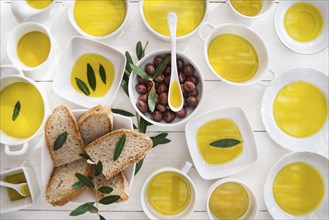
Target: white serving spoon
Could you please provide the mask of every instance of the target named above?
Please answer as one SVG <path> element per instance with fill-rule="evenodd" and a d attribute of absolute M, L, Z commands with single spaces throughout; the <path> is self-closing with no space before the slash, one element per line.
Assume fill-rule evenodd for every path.
<path fill-rule="evenodd" d="M 176 14 L 174 12 L 170 12 L 167 17 L 168 21 L 168 25 L 170 34 L 171 46 L 171 77 L 169 86 L 168 101 L 169 106 L 172 111 L 176 112 L 180 111 L 183 107 L 184 101 L 179 81 L 177 69 L 176 54 L 176 36 L 177 18 Z"/>
<path fill-rule="evenodd" d="M 25 187 L 28 187 L 27 184 L 28 183 L 14 184 L 2 181 L 0 181 L 0 186 L 8 187 L 9 188 L 13 189 L 18 192 L 18 193 L 24 197 L 30 196 L 29 195 L 29 194 L 30 193 L 26 192 Z"/>

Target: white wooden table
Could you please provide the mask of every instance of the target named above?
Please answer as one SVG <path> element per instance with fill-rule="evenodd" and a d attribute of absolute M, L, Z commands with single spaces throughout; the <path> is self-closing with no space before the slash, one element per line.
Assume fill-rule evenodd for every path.
<path fill-rule="evenodd" d="M 239 106 L 245 111 L 250 122 L 256 140 L 259 157 L 257 163 L 253 167 L 233 176 L 246 182 L 256 193 L 259 205 L 256 219 L 272 219 L 266 208 L 263 197 L 263 187 L 266 176 L 273 164 L 280 158 L 290 152 L 278 146 L 269 136 L 262 123 L 260 111 L 261 99 L 265 88 L 259 84 L 243 87 L 235 87 L 224 83 L 215 78 L 206 64 L 204 53 L 204 44 L 196 34 L 189 39 L 178 44 L 177 49 L 192 58 L 200 68 L 205 80 L 206 92 L 203 104 L 199 113 L 203 113 L 212 110 L 229 106 Z M 140 193 L 142 185 L 148 175 L 156 169 L 163 167 L 170 166 L 178 168 L 184 165 L 185 161 L 192 162 L 187 146 L 183 126 L 168 129 L 155 126 L 150 126 L 147 133 L 152 136 L 162 131 L 168 132 L 171 143 L 158 146 L 149 153 L 140 172 L 135 177 L 131 198 L 127 202 L 102 210 L 103 215 L 108 219 L 145 219 L 146 215 L 143 212 L 140 201 Z M 279 73 L 289 68 L 299 66 L 314 68 L 328 75 L 328 48 L 320 53 L 312 55 L 302 55 L 292 52 L 282 44 L 275 33 L 273 22 L 273 16 L 278 3 L 275 6 L 267 16 L 252 23 L 250 27 L 260 34 L 266 42 L 270 56 L 271 67 Z M 136 42 L 140 40 L 144 43 L 148 41 L 147 53 L 160 49 L 169 48 L 169 43 L 158 40 L 148 31 L 142 22 L 139 12 L 139 1 L 130 1 L 130 9 L 129 20 L 123 31 L 117 37 L 103 41 L 123 52 L 127 50 L 134 54 Z M 87 214 L 75 218 L 69 216 L 70 211 L 74 209 L 75 205 L 66 205 L 62 207 L 53 207 L 46 202 L 42 193 L 36 204 L 27 209 L 1 215 L 0 219 L 97 219 L 97 215 Z M 18 25 L 10 9 L 10 1 L 1 0 L 1 65 L 10 64 L 6 51 L 6 43 L 11 30 Z M 18 157 L 8 157 L 4 155 L 3 147 L 1 147 L 1 171 L 19 166 L 26 160 L 33 166 L 41 186 L 40 152 L 38 148 L 30 149 L 26 155 Z M 215 180 L 207 181 L 201 178 L 194 167 L 188 172 L 197 187 L 198 195 L 196 206 L 194 212 L 191 216 L 192 219 L 208 219 L 206 208 L 206 191 Z M 231 15 L 225 3 L 217 1 L 210 1 L 207 21 L 216 26 L 227 23 L 242 23 Z M 64 47 L 69 38 L 78 34 L 71 25 L 66 14 L 62 14 L 51 28 L 60 49 Z M 48 98 L 51 108 L 63 103 L 68 105 L 74 109 L 81 107 L 67 102 L 56 95 L 52 89 L 52 75 L 55 67 L 36 80 L 44 90 Z M 133 108 L 128 98 L 120 88 L 112 107 L 133 112 Z M 328 149 L 319 152 L 328 157 Z M 63 3 L 57 2 L 55 7 L 63 7 Z M 264 80 L 272 80 L 269 73 Z"/>

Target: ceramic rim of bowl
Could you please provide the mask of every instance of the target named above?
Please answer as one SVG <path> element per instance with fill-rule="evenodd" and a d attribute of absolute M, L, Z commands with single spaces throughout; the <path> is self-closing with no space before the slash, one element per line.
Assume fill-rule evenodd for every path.
<path fill-rule="evenodd" d="M 68 8 L 67 13 L 69 20 L 74 29 L 81 35 L 84 37 L 90 38 L 96 40 L 104 40 L 110 38 L 114 36 L 123 30 L 124 26 L 126 26 L 127 21 L 129 16 L 129 2 L 128 0 L 124 0 L 126 8 L 125 18 L 124 19 L 120 26 L 113 32 L 107 35 L 101 36 L 97 36 L 91 35 L 82 30 L 77 23 L 74 17 L 74 10 L 75 0 L 74 0 L 70 5 Z"/>
<path fill-rule="evenodd" d="M 200 108 L 203 102 L 205 91 L 204 81 L 203 76 L 199 68 L 193 60 L 182 53 L 177 51 L 177 58 L 181 57 L 182 58 L 193 66 L 198 74 L 197 75 L 199 78 L 200 89 L 199 94 L 199 101 L 197 106 L 184 118 L 180 119 L 180 121 L 168 123 L 164 122 L 155 122 L 155 121 L 148 117 L 137 108 L 136 103 L 138 97 L 136 98 L 134 97 L 138 95 L 134 87 L 134 82 L 136 73 L 132 71 L 132 73 L 130 77 L 129 76 L 128 90 L 131 103 L 138 114 L 142 117 L 147 121 L 155 125 L 163 127 L 171 127 L 183 124 L 187 122 Z M 142 59 L 135 65 L 140 66 L 144 63 L 151 58 L 153 58 L 158 55 L 170 54 L 170 49 L 166 49 L 164 50 L 158 50 L 151 53 L 142 58 Z"/>
<path fill-rule="evenodd" d="M 156 37 L 161 40 L 169 42 L 170 40 L 170 36 L 166 36 L 159 33 L 152 28 L 148 23 L 145 18 L 144 13 L 143 4 L 144 6 L 144 0 L 140 0 L 142 1 L 139 1 L 139 9 L 142 20 L 147 29 Z M 205 21 L 208 15 L 209 5 L 209 1 L 207 0 L 205 2 L 205 12 L 203 18 L 198 26 L 191 32 L 187 34 L 182 36 L 176 37 L 176 41 L 179 42 L 184 40 L 190 37 L 198 31 L 200 27 Z"/>
<path fill-rule="evenodd" d="M 262 12 L 257 14 L 258 15 L 252 16 L 248 16 L 241 13 L 236 10 L 233 6 L 231 2 L 231 0 L 226 0 L 226 2 L 229 6 L 235 13 L 235 15 L 240 17 L 241 18 L 247 19 L 250 20 L 254 20 L 262 17 L 267 14 L 269 14 L 270 11 L 273 7 L 275 3 L 275 0 L 269 0 L 270 2 L 270 3 L 269 7 Z"/>

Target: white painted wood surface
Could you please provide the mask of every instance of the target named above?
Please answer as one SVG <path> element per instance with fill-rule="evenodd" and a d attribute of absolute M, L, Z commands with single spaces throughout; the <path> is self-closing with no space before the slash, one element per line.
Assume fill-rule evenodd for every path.
<path fill-rule="evenodd" d="M 199 114 L 216 109 L 235 105 L 240 107 L 245 111 L 253 129 L 257 145 L 259 156 L 257 163 L 252 168 L 233 176 L 245 181 L 256 193 L 259 205 L 256 219 L 271 219 L 264 203 L 263 194 L 263 187 L 266 176 L 273 164 L 280 158 L 290 152 L 279 146 L 271 140 L 264 128 L 261 120 L 260 109 L 261 99 L 265 88 L 259 84 L 243 87 L 235 87 L 228 85 L 214 77 L 206 64 L 204 53 L 204 45 L 197 33 L 189 39 L 178 44 L 177 49 L 185 53 L 197 63 L 205 79 L 206 91 L 205 99 Z M 135 177 L 131 198 L 126 203 L 107 207 L 103 212 L 106 219 L 145 219 L 139 198 L 142 185 L 149 174 L 159 168 L 169 166 L 178 168 L 184 165 L 185 161 L 192 161 L 185 141 L 184 126 L 179 126 L 172 129 L 150 126 L 148 134 L 152 136 L 161 131 L 169 132 L 169 138 L 172 142 L 165 145 L 161 145 L 154 149 L 148 154 L 141 170 Z M 300 55 L 289 50 L 281 43 L 274 31 L 273 20 L 276 5 L 269 15 L 252 23 L 250 27 L 260 34 L 266 42 L 270 56 L 271 67 L 279 73 L 289 68 L 300 66 L 314 68 L 328 75 L 328 48 L 320 53 L 312 55 Z M 113 38 L 104 41 L 105 43 L 118 49 L 123 52 L 127 50 L 133 53 L 136 42 L 140 40 L 144 43 L 150 41 L 146 53 L 161 49 L 169 48 L 169 43 L 164 42 L 157 39 L 147 31 L 141 20 L 138 1 L 130 1 L 130 8 L 129 21 L 122 32 Z M 27 209 L 1 215 L 0 219 L 97 219 L 96 215 L 86 214 L 76 218 L 70 217 L 69 212 L 76 206 L 70 205 L 59 207 L 53 207 L 46 202 L 42 194 L 36 204 Z M 10 1 L 1 1 L 1 65 L 10 64 L 6 51 L 6 44 L 10 31 L 18 25 L 10 9 Z M 19 166 L 27 159 L 34 168 L 41 186 L 40 149 L 36 148 L 30 150 L 25 156 L 15 157 L 6 157 L 1 146 L 1 171 Z M 194 213 L 191 215 L 191 219 L 209 219 L 206 210 L 206 194 L 208 187 L 215 181 L 207 181 L 202 179 L 193 167 L 189 174 L 197 186 L 198 192 L 198 198 Z M 231 15 L 224 1 L 210 1 L 207 21 L 216 26 L 227 23 L 244 23 Z M 64 47 L 69 38 L 78 34 L 70 24 L 66 13 L 62 13 L 51 28 L 51 32 L 55 37 L 60 49 Z M 56 95 L 52 90 L 52 74 L 56 68 L 52 68 L 46 73 L 35 79 L 43 88 L 49 100 L 49 104 L 53 108 L 59 104 L 64 103 L 76 109 L 81 107 L 69 103 Z M 121 89 L 111 107 L 120 108 L 133 112 L 133 107 L 124 93 Z M 328 147 L 319 153 L 328 156 Z M 55 8 L 63 7 L 64 3 L 57 2 Z M 268 74 L 264 79 L 270 82 L 272 76 Z M 35 145 L 36 141 L 31 144 Z"/>

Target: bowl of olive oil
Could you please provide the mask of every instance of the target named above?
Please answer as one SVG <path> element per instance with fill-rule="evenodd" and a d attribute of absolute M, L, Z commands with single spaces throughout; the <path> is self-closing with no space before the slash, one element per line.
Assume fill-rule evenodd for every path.
<path fill-rule="evenodd" d="M 270 12 L 270 11 L 273 7 L 275 3 L 275 0 L 227 0 L 226 2 L 228 6 L 228 7 L 235 16 L 242 19 L 253 20 L 262 17 Z"/>

